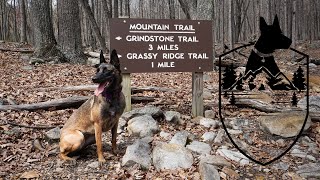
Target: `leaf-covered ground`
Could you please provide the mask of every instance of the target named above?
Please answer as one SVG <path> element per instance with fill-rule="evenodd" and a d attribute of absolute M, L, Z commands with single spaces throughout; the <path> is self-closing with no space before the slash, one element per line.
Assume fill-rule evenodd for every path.
<path fill-rule="evenodd" d="M 48 111 L 40 110 L 32 112 L 26 111 L 0 111 L 0 179 L 18 179 L 22 177 L 38 177 L 42 179 L 200 179 L 198 168 L 199 160 L 197 156 L 192 168 L 185 170 L 163 171 L 157 172 L 153 166 L 148 170 L 143 170 L 138 166 L 129 167 L 125 168 L 121 166 L 121 159 L 125 152 L 125 148 L 133 142 L 134 138 L 125 133 L 119 134 L 118 139 L 120 153 L 116 156 L 110 153 L 110 138 L 109 131 L 104 137 L 104 152 L 107 162 L 102 168 L 91 168 L 90 164 L 97 160 L 95 145 L 90 147 L 79 157 L 76 164 L 63 163 L 57 156 L 58 152 L 58 144 L 47 140 L 43 134 L 49 129 L 42 129 L 16 126 L 11 123 L 26 126 L 43 126 L 52 127 L 61 126 L 70 116 L 74 109 L 56 110 L 52 109 Z M 26 104 L 79 95 L 92 95 L 91 91 L 80 91 L 66 92 L 55 90 L 44 91 L 39 88 L 84 85 L 92 84 L 91 77 L 95 72 L 94 68 L 86 65 L 52 64 L 29 65 L 29 55 L 15 52 L 0 52 L 0 98 L 2 105 L 9 102 L 17 104 Z M 167 87 L 177 91 L 171 92 L 145 92 L 140 95 L 157 97 L 156 102 L 150 103 L 164 110 L 173 110 L 181 113 L 185 121 L 184 125 L 176 125 L 160 122 L 161 130 L 168 132 L 173 136 L 177 130 L 186 130 L 192 132 L 198 140 L 206 130 L 216 132 L 220 129 L 209 129 L 195 124 L 191 119 L 191 73 L 140 73 L 142 74 L 131 74 L 132 86 L 142 87 L 149 86 Z M 273 165 L 263 166 L 252 163 L 243 167 L 237 163 L 230 161 L 232 165 L 231 172 L 240 175 L 241 179 L 278 179 L 287 171 L 276 169 Z M 205 89 L 207 93 L 205 101 L 205 109 L 211 109 L 218 113 L 217 105 L 218 95 L 218 72 L 204 72 Z M 309 160 L 285 155 L 280 161 L 289 165 L 288 172 L 295 172 L 298 165 L 309 163 Z M 310 131 L 306 134 L 316 145 L 315 149 L 319 151 L 320 147 L 320 122 L 314 122 Z M 320 58 L 320 52 L 318 48 L 314 48 L 309 53 L 315 58 Z M 229 171 L 218 169 L 221 177 L 231 176 Z M 305 137 L 298 141 L 299 146 L 305 147 Z M 226 137 L 222 145 L 233 147 Z M 166 140 L 156 134 L 154 142 Z M 220 145 L 212 144 L 212 152 L 216 151 Z M 318 75 L 320 66 L 316 69 L 310 72 Z M 143 106 L 147 104 L 134 104 L 133 108 Z M 315 95 L 320 95 L 316 92 L 311 91 Z M 285 62 L 280 66 L 286 66 Z"/>

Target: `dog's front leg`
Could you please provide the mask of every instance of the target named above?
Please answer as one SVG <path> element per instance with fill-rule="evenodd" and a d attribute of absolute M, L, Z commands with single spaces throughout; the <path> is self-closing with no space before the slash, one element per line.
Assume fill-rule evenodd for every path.
<path fill-rule="evenodd" d="M 114 126 L 113 126 L 111 130 L 112 134 L 112 152 L 115 156 L 118 152 L 117 151 L 116 137 L 117 139 L 117 132 L 119 117 L 115 117 L 117 118 L 117 121 Z"/>
<path fill-rule="evenodd" d="M 100 122 L 96 122 L 94 123 L 95 133 L 95 137 L 97 149 L 98 160 L 100 164 L 102 164 L 106 161 L 103 156 L 102 139 L 102 123 Z"/>

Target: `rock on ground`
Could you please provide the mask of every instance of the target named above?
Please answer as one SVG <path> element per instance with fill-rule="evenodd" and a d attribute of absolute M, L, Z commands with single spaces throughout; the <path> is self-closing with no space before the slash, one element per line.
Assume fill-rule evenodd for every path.
<path fill-rule="evenodd" d="M 212 100 L 213 98 L 213 96 L 211 92 L 207 90 L 204 90 L 203 93 L 203 99 L 208 100 Z"/>
<path fill-rule="evenodd" d="M 223 136 L 225 135 L 225 131 L 222 129 L 221 128 L 218 132 L 217 136 L 215 137 L 214 142 L 216 144 L 221 144 L 223 140 Z"/>
<path fill-rule="evenodd" d="M 169 169 L 173 170 L 174 169 L 181 168 L 186 169 L 191 167 L 193 163 L 193 157 L 191 152 L 186 148 L 180 145 L 176 144 L 172 144 L 160 143 L 162 144 L 158 144 L 153 150 L 152 155 L 153 164 L 157 170 L 165 169 Z"/>
<path fill-rule="evenodd" d="M 95 169 L 99 167 L 99 162 L 97 161 L 95 161 L 87 165 L 87 167 Z"/>
<path fill-rule="evenodd" d="M 296 173 L 305 178 L 320 178 L 320 163 L 308 163 L 310 164 L 306 164 L 304 165 L 298 166 L 298 171 Z"/>
<path fill-rule="evenodd" d="M 316 158 L 312 156 L 307 154 L 307 153 L 302 151 L 298 149 L 294 149 L 290 152 L 291 156 L 298 157 L 305 159 L 306 158 L 312 161 L 316 161 Z"/>
<path fill-rule="evenodd" d="M 139 139 L 134 142 L 135 143 L 127 147 L 125 155 L 123 157 L 122 162 L 122 166 L 132 166 L 136 163 L 141 165 L 144 169 L 148 169 L 151 165 L 151 149 L 149 143 L 148 145 L 148 141 Z"/>
<path fill-rule="evenodd" d="M 145 107 L 133 109 L 132 111 L 127 112 L 123 113 L 121 117 L 128 121 L 129 120 L 135 117 L 146 115 L 150 115 L 151 116 L 155 119 L 164 118 L 164 116 L 163 112 L 160 108 L 153 106 L 145 106 Z"/>
<path fill-rule="evenodd" d="M 162 131 L 159 133 L 160 137 L 161 137 L 165 139 L 169 139 L 171 136 L 171 134 L 164 131 Z"/>
<path fill-rule="evenodd" d="M 127 129 L 130 135 L 138 136 L 140 137 L 153 136 L 153 134 L 159 132 L 159 126 L 157 122 L 157 121 L 154 120 L 151 115 L 142 115 L 144 116 L 140 116 L 130 119 L 132 120 L 129 120 Z"/>
<path fill-rule="evenodd" d="M 278 163 L 273 165 L 274 170 L 275 169 L 287 171 L 289 168 L 289 167 L 288 163 L 280 162 Z"/>
<path fill-rule="evenodd" d="M 242 154 L 242 153 L 229 150 L 225 149 L 219 149 L 218 148 L 217 153 L 220 155 L 226 158 L 234 161 L 238 163 L 240 163 L 240 165 L 245 165 L 249 164 L 249 159 Z"/>
<path fill-rule="evenodd" d="M 168 123 L 169 122 L 176 124 L 182 124 L 181 115 L 179 112 L 173 111 L 167 111 L 164 113 L 165 119 Z"/>
<path fill-rule="evenodd" d="M 190 136 L 191 136 L 189 132 L 185 131 L 180 131 L 176 133 L 173 137 L 169 143 L 172 144 L 177 144 L 183 146 L 185 146 L 187 143 L 189 137 L 190 140 Z"/>
<path fill-rule="evenodd" d="M 125 127 L 127 124 L 127 122 L 124 118 L 120 117 L 119 120 L 117 129 L 117 133 L 122 133 L 124 131 Z"/>
<path fill-rule="evenodd" d="M 205 118 L 209 118 L 214 119 L 215 117 L 215 112 L 212 110 L 206 110 L 205 113 Z"/>
<path fill-rule="evenodd" d="M 200 156 L 200 163 L 205 163 L 210 164 L 216 166 L 225 167 L 223 166 L 230 167 L 231 167 L 231 163 L 224 158 L 224 157 L 218 155 L 214 155 L 204 154 Z"/>
<path fill-rule="evenodd" d="M 227 175 L 228 179 L 240 179 L 240 175 L 236 172 L 233 170 L 227 167 L 223 167 L 222 172 L 223 172 Z"/>
<path fill-rule="evenodd" d="M 201 139 L 202 138 L 204 142 L 212 142 L 216 136 L 216 133 L 214 132 L 206 132 L 202 135 Z"/>
<path fill-rule="evenodd" d="M 262 116 L 257 119 L 261 122 L 260 123 L 261 129 L 272 134 L 278 135 L 284 137 L 292 137 L 298 135 L 300 131 L 305 120 L 305 112 L 297 111 L 290 111 L 292 112 L 273 113 L 269 115 L 271 116 Z M 311 123 L 311 120 L 309 116 L 305 125 L 304 130 L 306 130 L 310 127 Z"/>
<path fill-rule="evenodd" d="M 216 120 L 215 120 L 208 118 L 201 118 L 200 121 L 200 125 L 201 125 L 208 128 L 213 127 L 213 128 L 217 128 L 219 126 L 219 122 Z"/>
<path fill-rule="evenodd" d="M 204 163 L 200 163 L 199 167 L 199 171 L 201 178 L 201 180 L 220 180 L 220 176 L 218 171 L 217 171 L 216 167 L 210 164 Z"/>
<path fill-rule="evenodd" d="M 210 154 L 211 149 L 210 145 L 207 144 L 202 142 L 197 141 L 193 141 L 192 143 L 186 146 L 188 149 L 194 152 L 201 154 Z"/>
<path fill-rule="evenodd" d="M 319 112 L 320 110 L 320 96 L 309 96 L 309 111 L 312 112 Z M 297 105 L 299 107 L 304 110 L 306 109 L 306 97 L 305 97 L 299 101 Z"/>
<path fill-rule="evenodd" d="M 60 135 L 61 131 L 59 127 L 55 127 L 57 128 L 54 128 L 46 132 L 45 135 L 48 139 L 53 140 L 58 140 L 60 139 Z"/>

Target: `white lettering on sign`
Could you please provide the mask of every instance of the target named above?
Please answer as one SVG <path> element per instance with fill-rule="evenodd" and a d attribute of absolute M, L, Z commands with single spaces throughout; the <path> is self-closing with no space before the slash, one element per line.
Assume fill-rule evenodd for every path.
<path fill-rule="evenodd" d="M 162 55 L 164 56 L 161 58 L 166 59 L 184 59 L 184 53 L 163 53 Z"/>
<path fill-rule="evenodd" d="M 162 45 L 158 45 L 157 50 L 167 50 L 171 51 L 175 50 L 179 50 L 178 45 L 177 44 L 173 45 L 170 45 L 164 44 Z"/>
<path fill-rule="evenodd" d="M 133 42 L 174 42 L 174 36 L 160 36 L 154 35 L 150 36 L 146 35 L 142 36 L 134 35 L 127 35 L 126 37 L 126 41 Z"/>
<path fill-rule="evenodd" d="M 139 59 L 137 60 L 142 59 L 156 59 L 158 54 L 159 53 L 127 53 L 127 59 Z"/>
<path fill-rule="evenodd" d="M 209 59 L 209 58 L 206 53 L 188 53 L 189 58 L 192 59 Z"/>
<path fill-rule="evenodd" d="M 170 68 L 175 67 L 175 66 L 174 62 L 158 62 L 158 66 L 156 67 L 161 68 Z"/>
<path fill-rule="evenodd" d="M 175 30 L 180 31 L 195 31 L 195 28 L 194 30 L 193 25 L 180 25 L 174 24 Z"/>
<path fill-rule="evenodd" d="M 196 36 L 178 36 L 179 42 L 199 42 L 199 41 Z"/>
<path fill-rule="evenodd" d="M 129 29 L 132 30 L 169 30 L 169 25 L 167 24 L 130 24 L 130 25 Z"/>

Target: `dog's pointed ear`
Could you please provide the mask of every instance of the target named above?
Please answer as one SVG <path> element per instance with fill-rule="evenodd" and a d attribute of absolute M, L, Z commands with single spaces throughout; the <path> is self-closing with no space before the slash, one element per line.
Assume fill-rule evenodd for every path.
<path fill-rule="evenodd" d="M 281 31 L 280 24 L 279 26 L 279 21 L 277 16 L 276 14 L 273 22 L 273 27 L 276 28 L 276 29 Z"/>
<path fill-rule="evenodd" d="M 260 17 L 260 31 L 262 32 L 267 29 L 267 25 L 268 26 L 264 18 L 262 17 Z"/>
<path fill-rule="evenodd" d="M 103 54 L 103 51 L 101 49 L 100 54 L 100 64 L 105 63 L 106 63 L 106 61 Z"/>
<path fill-rule="evenodd" d="M 118 56 L 116 50 L 114 49 L 111 54 L 110 61 L 110 62 L 116 69 L 120 70 L 120 64 Z"/>

